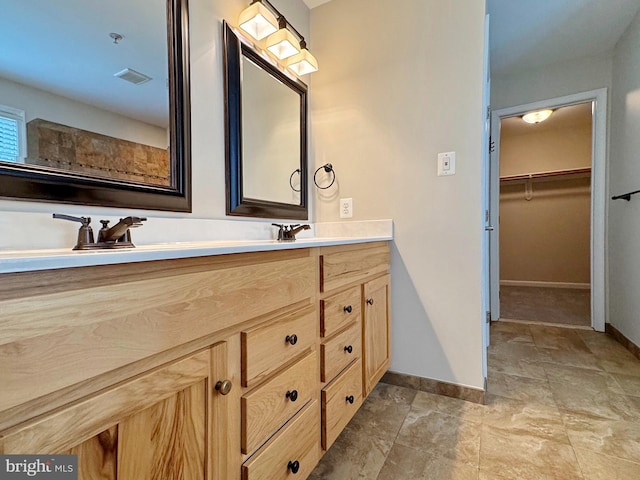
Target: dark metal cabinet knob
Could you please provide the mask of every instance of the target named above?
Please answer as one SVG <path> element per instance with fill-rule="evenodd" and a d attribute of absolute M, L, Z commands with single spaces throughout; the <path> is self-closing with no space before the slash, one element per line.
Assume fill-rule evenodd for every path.
<path fill-rule="evenodd" d="M 344 347 L 344 351 L 350 354 L 353 352 L 353 347 L 350 345 Z"/>
<path fill-rule="evenodd" d="M 343 309 L 345 313 L 352 313 L 353 309 L 351 305 L 347 305 L 346 307 L 345 305 Z"/>
<path fill-rule="evenodd" d="M 347 396 L 345 400 L 350 404 L 353 404 L 355 400 L 354 396 L 352 395 L 348 396 Z"/>
<path fill-rule="evenodd" d="M 227 395 L 232 389 L 232 382 L 229 380 L 225 380 L 221 381 L 218 381 L 215 385 L 215 390 L 219 392 L 222 395 Z"/>
<path fill-rule="evenodd" d="M 294 345 L 297 343 L 298 339 L 297 335 L 293 334 L 294 335 L 289 335 L 285 338 L 285 342 L 290 343 L 288 344 Z"/>
<path fill-rule="evenodd" d="M 286 394 L 286 398 L 290 399 L 293 403 L 294 402 L 297 400 L 298 396 L 298 392 L 297 390 L 293 390 L 291 391 L 287 391 Z"/>
<path fill-rule="evenodd" d="M 374 302 L 373 298 L 369 298 L 371 299 L 367 299 L 366 302 L 369 305 L 373 305 L 374 303 Z"/>
<path fill-rule="evenodd" d="M 297 461 L 289 461 L 287 467 L 291 472 L 291 473 L 296 474 L 298 473 L 300 466 L 300 465 L 299 461 L 295 460 Z"/>

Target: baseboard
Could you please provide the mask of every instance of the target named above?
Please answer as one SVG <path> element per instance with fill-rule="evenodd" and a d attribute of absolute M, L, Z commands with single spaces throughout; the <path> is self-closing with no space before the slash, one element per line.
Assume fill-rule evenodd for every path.
<path fill-rule="evenodd" d="M 554 288 L 577 289 L 582 289 L 589 290 L 591 287 L 589 283 L 581 283 L 559 282 L 530 281 L 507 280 L 500 280 L 500 286 L 530 287 Z"/>
<path fill-rule="evenodd" d="M 467 401 L 479 404 L 485 404 L 485 390 L 462 386 L 417 376 L 410 375 L 393 372 L 388 372 L 382 377 L 381 382 L 431 393 L 442 395 Z"/>
<path fill-rule="evenodd" d="M 640 347 L 630 340 L 623 334 L 612 325 L 609 323 L 605 323 L 605 332 L 611 336 L 628 350 L 635 356 L 640 360 Z"/>

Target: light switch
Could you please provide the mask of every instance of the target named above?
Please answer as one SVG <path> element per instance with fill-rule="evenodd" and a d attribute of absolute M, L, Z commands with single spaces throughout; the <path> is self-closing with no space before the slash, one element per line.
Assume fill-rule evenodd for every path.
<path fill-rule="evenodd" d="M 438 176 L 447 176 L 455 174 L 455 152 L 445 152 L 438 154 Z"/>

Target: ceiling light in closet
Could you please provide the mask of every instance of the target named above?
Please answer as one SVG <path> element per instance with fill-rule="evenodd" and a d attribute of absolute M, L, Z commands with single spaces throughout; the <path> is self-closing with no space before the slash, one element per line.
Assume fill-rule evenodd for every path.
<path fill-rule="evenodd" d="M 542 122 L 546 120 L 550 117 L 554 110 L 548 109 L 538 111 L 530 112 L 524 115 L 522 118 L 526 123 L 533 124 L 537 124 Z"/>

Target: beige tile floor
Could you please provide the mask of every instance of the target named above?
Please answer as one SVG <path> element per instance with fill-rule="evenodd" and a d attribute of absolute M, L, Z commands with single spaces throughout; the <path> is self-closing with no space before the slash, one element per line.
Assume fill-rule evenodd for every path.
<path fill-rule="evenodd" d="M 489 356 L 488 403 L 483 406 L 445 397 L 380 383 L 312 474 L 310 479 L 428 480 L 640 480 L 640 361 L 608 336 L 592 331 L 513 323 L 497 322 L 491 328 L 492 339 Z"/>

